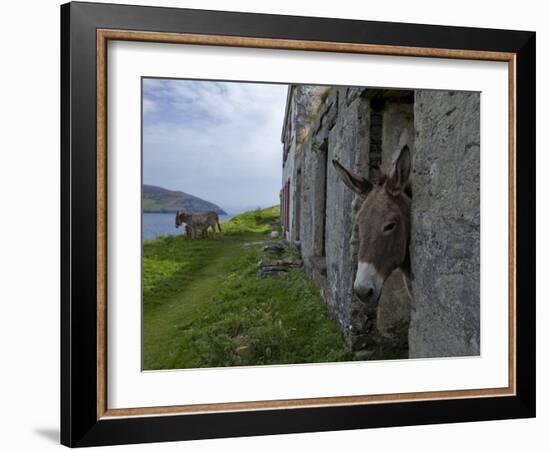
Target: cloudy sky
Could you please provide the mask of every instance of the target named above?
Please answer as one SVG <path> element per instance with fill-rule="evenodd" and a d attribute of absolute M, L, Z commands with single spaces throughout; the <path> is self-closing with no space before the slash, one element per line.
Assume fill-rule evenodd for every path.
<path fill-rule="evenodd" d="M 281 181 L 282 146 L 280 138 L 285 106 L 287 85 L 279 85 L 182 80 L 151 79 L 146 77 L 143 82 L 143 183 L 186 192 L 215 203 L 230 213 L 278 204 Z"/>

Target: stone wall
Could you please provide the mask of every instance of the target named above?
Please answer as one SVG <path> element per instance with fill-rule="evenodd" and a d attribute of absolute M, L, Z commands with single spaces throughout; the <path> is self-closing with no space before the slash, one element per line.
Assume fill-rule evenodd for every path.
<path fill-rule="evenodd" d="M 480 152 L 480 140 L 479 119 L 480 97 L 478 93 L 427 91 L 416 91 L 414 113 L 416 134 L 413 167 L 413 200 L 412 211 L 411 258 L 414 276 L 413 283 L 414 296 L 409 334 L 410 358 L 453 356 L 479 355 L 480 345 L 480 240 Z"/>
<path fill-rule="evenodd" d="M 333 319 L 350 345 L 361 358 L 384 357 L 388 355 L 373 354 L 372 348 L 390 348 L 392 357 L 415 357 L 471 355 L 479 353 L 479 94 L 335 87 L 296 87 L 289 107 L 295 126 L 292 149 L 283 169 L 283 181 L 291 179 L 291 233 L 286 237 L 300 248 L 305 270 L 318 285 Z M 397 269 L 386 281 L 378 305 L 364 305 L 353 295 L 353 285 L 357 264 L 358 236 L 355 218 L 362 200 L 342 183 L 330 162 L 335 159 L 348 168 L 372 179 L 380 170 L 390 172 L 398 152 L 405 143 L 411 148 L 413 157 L 413 223 L 410 248 L 414 278 L 412 302 L 401 272 Z"/>
<path fill-rule="evenodd" d="M 388 145 L 398 145 L 392 142 L 384 147 L 383 115 L 387 115 L 390 120 L 399 120 L 399 127 L 412 127 L 412 92 L 408 91 L 406 99 L 402 94 L 378 98 L 383 91 L 375 91 L 362 88 L 330 88 L 317 97 L 321 101 L 306 121 L 309 129 L 291 165 L 294 175 L 293 201 L 297 208 L 293 226 L 298 228 L 293 237 L 299 236 L 299 244 L 306 272 L 317 282 L 326 301 L 329 311 L 346 339 L 355 350 L 360 350 L 368 346 L 374 340 L 384 338 L 396 340 L 395 329 L 399 325 L 399 340 L 406 344 L 409 312 L 409 301 L 400 275 L 396 274 L 388 284 L 377 311 L 370 309 L 354 296 L 352 287 L 357 264 L 358 240 L 355 216 L 363 200 L 343 185 L 330 162 L 335 159 L 356 172 L 368 174 L 387 160 L 391 161 L 396 149 L 390 153 Z M 390 127 L 385 127 L 388 141 L 394 138 L 387 130 L 395 131 Z M 305 97 L 301 96 L 295 100 L 299 102 Z M 373 102 L 378 109 L 374 111 L 372 107 Z"/>
<path fill-rule="evenodd" d="M 331 163 L 327 175 L 326 250 L 327 279 L 328 283 L 327 302 L 329 309 L 337 316 L 340 327 L 353 348 L 360 348 L 367 320 L 354 321 L 362 310 L 362 304 L 354 298 L 352 288 L 355 275 L 357 253 L 358 249 L 355 226 L 355 214 L 358 204 L 357 196 L 342 183 Z M 335 159 L 347 167 L 360 172 L 368 172 L 369 164 L 369 155 L 370 101 L 360 96 L 350 96 L 347 88 L 338 88 L 338 111 L 334 126 L 328 134 L 328 161 Z"/>
<path fill-rule="evenodd" d="M 293 183 L 293 188 L 289 201 L 289 214 L 290 229 L 285 238 L 293 242 L 299 241 L 299 221 L 295 214 L 300 214 L 301 204 L 300 200 L 301 192 L 301 168 L 300 163 L 303 159 L 301 149 L 310 132 L 311 123 L 314 119 L 320 106 L 322 95 L 328 88 L 322 86 L 294 85 L 290 87 L 285 126 L 283 137 L 284 146 L 289 150 L 283 162 L 282 182 L 283 186 L 289 178 Z"/>

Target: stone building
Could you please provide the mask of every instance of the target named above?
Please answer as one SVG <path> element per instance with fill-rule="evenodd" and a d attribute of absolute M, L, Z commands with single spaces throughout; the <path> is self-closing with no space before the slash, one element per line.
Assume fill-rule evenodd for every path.
<path fill-rule="evenodd" d="M 290 85 L 282 134 L 283 150 L 283 176 L 281 194 L 281 222 L 285 238 L 300 249 L 306 271 L 318 285 L 333 319 L 348 342 L 361 358 L 384 357 L 417 357 L 479 355 L 479 331 L 479 93 L 370 89 L 366 88 Z M 413 155 L 412 183 L 413 191 L 411 244 L 410 248 L 413 277 L 411 299 L 398 269 L 386 281 L 378 306 L 370 307 L 359 301 L 352 293 L 357 263 L 358 240 L 355 218 L 361 200 L 341 182 L 330 162 L 335 159 L 351 170 L 372 177 L 381 169 L 389 173 L 399 148 L 408 143 Z"/>

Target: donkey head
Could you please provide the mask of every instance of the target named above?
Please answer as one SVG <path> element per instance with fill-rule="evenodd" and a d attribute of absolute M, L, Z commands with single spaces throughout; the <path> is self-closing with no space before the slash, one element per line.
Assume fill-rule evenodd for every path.
<path fill-rule="evenodd" d="M 403 146 L 392 172 L 389 176 L 382 174 L 377 183 L 371 182 L 365 178 L 346 169 L 333 159 L 333 164 L 343 182 L 351 189 L 362 197 L 362 203 L 357 216 L 359 245 L 357 273 L 354 284 L 354 291 L 361 300 L 366 302 L 377 301 L 380 296 L 384 282 L 395 268 L 402 268 L 407 275 L 410 271 L 409 254 L 411 193 L 409 181 L 410 167 L 410 152 L 408 146 Z"/>
<path fill-rule="evenodd" d="M 185 222 L 187 215 L 184 210 L 179 210 L 176 212 L 175 223 L 176 228 L 177 228 L 182 225 L 181 224 Z"/>

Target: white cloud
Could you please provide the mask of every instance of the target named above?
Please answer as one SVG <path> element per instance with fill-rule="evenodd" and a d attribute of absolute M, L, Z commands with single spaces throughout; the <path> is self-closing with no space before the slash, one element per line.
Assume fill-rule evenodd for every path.
<path fill-rule="evenodd" d="M 143 99 L 143 113 L 145 114 L 149 114 L 156 111 L 157 109 L 157 105 L 153 100 L 149 99 Z"/>
<path fill-rule="evenodd" d="M 144 80 L 144 110 L 146 114 L 144 126 L 144 182 L 185 191 L 216 203 L 229 211 L 258 206 L 266 206 L 277 203 L 281 180 L 281 168 L 282 148 L 280 137 L 286 98 L 286 86 L 260 84 L 217 82 L 201 82 L 181 80 L 151 80 Z M 149 103 L 145 111 L 146 99 Z"/>

